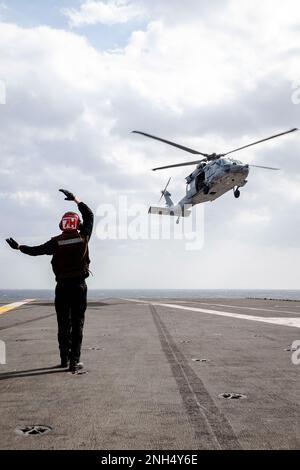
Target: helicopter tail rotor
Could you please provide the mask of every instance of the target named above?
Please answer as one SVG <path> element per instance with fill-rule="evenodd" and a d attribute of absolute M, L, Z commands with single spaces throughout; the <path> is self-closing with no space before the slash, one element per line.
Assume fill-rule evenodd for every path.
<path fill-rule="evenodd" d="M 171 179 L 171 177 L 170 177 L 165 187 L 161 192 L 161 196 L 158 202 L 159 203 L 160 203 L 163 197 L 166 196 L 170 196 L 170 194 L 167 190 L 168 187 L 170 183 Z"/>

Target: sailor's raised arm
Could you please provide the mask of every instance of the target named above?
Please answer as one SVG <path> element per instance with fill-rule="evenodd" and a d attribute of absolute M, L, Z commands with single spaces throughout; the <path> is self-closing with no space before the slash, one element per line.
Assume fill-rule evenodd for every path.
<path fill-rule="evenodd" d="M 91 209 L 84 203 L 80 201 L 78 203 L 78 208 L 81 214 L 83 219 L 83 223 L 81 229 L 80 228 L 80 233 L 90 239 L 90 238 L 92 234 L 94 222 L 94 215 Z"/>
<path fill-rule="evenodd" d="M 68 190 L 60 189 L 59 191 L 63 193 L 66 197 L 65 200 L 69 201 L 73 201 L 76 203 L 81 214 L 83 219 L 82 226 L 80 229 L 80 233 L 85 236 L 89 239 L 91 236 L 93 230 L 94 220 L 94 215 L 92 211 L 85 203 L 81 202 L 79 198 L 69 191 Z"/>

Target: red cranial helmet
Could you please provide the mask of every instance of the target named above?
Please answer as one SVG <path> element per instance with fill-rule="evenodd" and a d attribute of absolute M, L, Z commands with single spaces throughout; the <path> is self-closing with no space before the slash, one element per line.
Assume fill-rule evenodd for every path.
<path fill-rule="evenodd" d="M 68 212 L 63 215 L 63 216 L 59 225 L 59 228 L 63 231 L 71 231 L 78 230 L 80 226 L 81 223 L 78 214 L 77 214 L 73 212 Z"/>

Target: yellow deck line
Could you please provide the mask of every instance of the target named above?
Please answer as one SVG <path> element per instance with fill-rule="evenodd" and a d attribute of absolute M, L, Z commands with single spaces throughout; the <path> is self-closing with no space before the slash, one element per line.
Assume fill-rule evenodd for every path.
<path fill-rule="evenodd" d="M 11 310 L 13 310 L 21 306 L 31 302 L 35 300 L 36 299 L 25 299 L 24 301 L 16 302 L 2 306 L 0 306 L 0 315 L 5 313 Z"/>

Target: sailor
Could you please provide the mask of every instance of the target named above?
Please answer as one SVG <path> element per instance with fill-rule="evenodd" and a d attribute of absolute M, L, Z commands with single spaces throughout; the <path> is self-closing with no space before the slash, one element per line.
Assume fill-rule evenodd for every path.
<path fill-rule="evenodd" d="M 90 208 L 70 192 L 61 188 L 60 191 L 66 196 L 65 200 L 75 202 L 82 216 L 82 223 L 78 214 L 73 212 L 68 212 L 64 214 L 60 222 L 59 227 L 62 233 L 41 245 L 31 247 L 18 244 L 12 237 L 6 240 L 12 249 L 19 250 L 23 253 L 31 256 L 48 255 L 52 256 L 52 266 L 57 282 L 55 294 L 55 307 L 57 315 L 58 331 L 58 339 L 62 368 L 68 368 L 74 374 L 84 367 L 80 360 L 85 313 L 87 305 L 87 286 L 85 280 L 89 275 L 89 267 L 90 263 L 88 245 L 93 229 L 94 216 Z"/>

